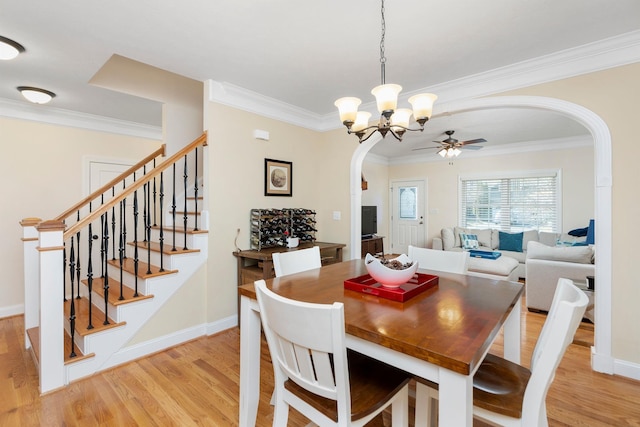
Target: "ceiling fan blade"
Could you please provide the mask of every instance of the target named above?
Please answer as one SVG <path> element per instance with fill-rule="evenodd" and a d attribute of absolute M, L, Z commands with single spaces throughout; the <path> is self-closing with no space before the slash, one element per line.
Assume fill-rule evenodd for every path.
<path fill-rule="evenodd" d="M 466 150 L 479 150 L 483 148 L 485 146 L 480 145 L 476 145 L 466 146 L 466 145 L 461 149 Z"/>
<path fill-rule="evenodd" d="M 419 148 L 415 148 L 411 150 L 413 151 L 424 150 L 435 149 L 439 149 L 442 147 L 421 147 Z"/>
<path fill-rule="evenodd" d="M 486 139 L 482 138 L 477 138 L 479 139 L 476 139 L 465 141 L 458 143 L 461 145 L 466 145 L 479 143 L 486 142 Z"/>

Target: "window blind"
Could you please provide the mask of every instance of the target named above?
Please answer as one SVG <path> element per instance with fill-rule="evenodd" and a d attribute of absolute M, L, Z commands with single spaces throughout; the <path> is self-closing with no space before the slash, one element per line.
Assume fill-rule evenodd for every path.
<path fill-rule="evenodd" d="M 461 226 L 473 228 L 497 228 L 503 231 L 515 232 L 536 229 L 534 230 L 556 232 L 559 227 L 560 205 L 560 198 L 559 174 L 555 172 L 548 172 L 543 174 L 525 173 L 520 176 L 514 176 L 479 178 L 468 177 L 460 178 L 460 198 L 459 202 L 460 210 Z"/>

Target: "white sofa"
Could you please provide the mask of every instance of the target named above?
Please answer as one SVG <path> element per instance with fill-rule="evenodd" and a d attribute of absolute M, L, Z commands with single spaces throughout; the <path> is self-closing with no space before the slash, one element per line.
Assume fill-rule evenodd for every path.
<path fill-rule="evenodd" d="M 479 245 L 478 249 L 488 251 L 499 251 L 505 256 L 513 258 L 517 260 L 519 264 L 514 275 L 518 278 L 526 278 L 526 272 L 525 266 L 527 245 L 530 241 L 540 242 L 548 246 L 554 246 L 558 240 L 571 243 L 582 242 L 586 238 L 577 238 L 565 234 L 545 232 L 539 232 L 535 230 L 523 232 L 522 246 L 521 251 L 500 250 L 499 230 L 495 229 L 478 229 L 458 227 L 442 228 L 440 237 L 435 237 L 432 242 L 432 248 L 435 249 L 453 251 L 464 251 L 460 237 L 460 233 L 471 234 L 477 235 Z"/>
<path fill-rule="evenodd" d="M 586 283 L 586 276 L 595 276 L 594 251 L 592 246 L 551 247 L 538 242 L 530 241 L 527 248 L 526 257 L 526 305 L 528 309 L 549 311 L 559 278 L 567 278 L 577 282 Z"/>

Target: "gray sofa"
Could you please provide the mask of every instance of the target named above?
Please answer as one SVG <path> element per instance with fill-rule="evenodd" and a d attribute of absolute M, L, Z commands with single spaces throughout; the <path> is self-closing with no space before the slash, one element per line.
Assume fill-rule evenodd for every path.
<path fill-rule="evenodd" d="M 513 258 L 517 260 L 519 264 L 516 271 L 516 276 L 520 278 L 526 278 L 526 273 L 525 265 L 526 259 L 528 242 L 532 241 L 539 242 L 548 246 L 555 246 L 558 241 L 573 243 L 583 242 L 586 238 L 577 238 L 565 234 L 546 232 L 539 232 L 535 230 L 523 232 L 522 246 L 521 251 L 500 250 L 499 230 L 495 229 L 478 229 L 458 227 L 451 227 L 441 229 L 441 236 L 433 238 L 432 247 L 434 249 L 454 251 L 463 251 L 462 242 L 460 236 L 461 233 L 477 235 L 479 245 L 478 249 L 488 251 L 499 251 L 504 255 Z"/>
<path fill-rule="evenodd" d="M 586 283 L 586 276 L 595 276 L 595 254 L 592 246 L 551 247 L 537 242 L 530 241 L 527 248 L 526 257 L 526 305 L 528 309 L 548 311 L 552 301 L 559 278 L 567 278 L 577 282 Z"/>

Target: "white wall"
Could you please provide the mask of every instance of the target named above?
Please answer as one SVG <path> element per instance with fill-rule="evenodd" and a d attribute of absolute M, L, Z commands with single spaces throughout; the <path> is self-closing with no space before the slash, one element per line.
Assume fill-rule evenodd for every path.
<path fill-rule="evenodd" d="M 364 206 L 370 205 L 374 205 L 378 207 L 378 235 L 385 236 L 383 240 L 385 251 L 389 252 L 390 245 L 389 238 L 389 207 L 390 209 L 389 192 L 390 182 L 388 165 L 374 159 L 370 156 L 366 156 L 362 166 L 362 172 L 368 183 L 368 189 L 362 192 L 361 204 Z"/>

